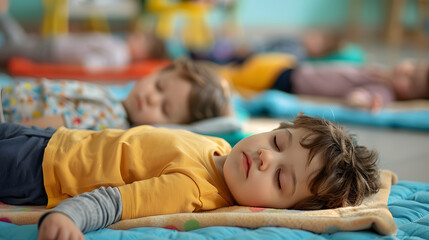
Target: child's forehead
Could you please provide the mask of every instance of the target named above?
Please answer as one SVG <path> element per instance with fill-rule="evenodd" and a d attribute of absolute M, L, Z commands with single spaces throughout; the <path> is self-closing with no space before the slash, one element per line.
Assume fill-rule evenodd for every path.
<path fill-rule="evenodd" d="M 172 65 L 167 67 L 160 70 L 159 73 L 159 74 L 164 75 L 168 74 L 168 75 L 180 77 L 185 78 L 187 72 L 186 68 L 180 67 L 174 64 Z"/>
<path fill-rule="evenodd" d="M 271 132 L 282 132 L 287 134 L 300 135 L 302 139 L 305 138 L 307 138 L 305 137 L 313 134 L 311 133 L 315 133 L 310 130 L 302 127 L 301 127 L 287 126 L 289 127 L 280 127 L 272 130 Z"/>
<path fill-rule="evenodd" d="M 279 127 L 274 129 L 268 132 L 280 132 L 285 131 L 285 132 L 289 130 L 290 127 L 281 126 Z"/>

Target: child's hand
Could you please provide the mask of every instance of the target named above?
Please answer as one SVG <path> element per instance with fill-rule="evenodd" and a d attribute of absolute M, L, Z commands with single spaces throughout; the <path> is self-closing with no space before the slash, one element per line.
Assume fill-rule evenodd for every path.
<path fill-rule="evenodd" d="M 83 240 L 84 238 L 83 233 L 77 227 L 73 221 L 67 216 L 61 213 L 54 212 L 46 216 L 43 220 L 41 224 L 39 229 L 38 240 L 52 239 L 65 240 Z"/>
<path fill-rule="evenodd" d="M 380 111 L 383 106 L 382 98 L 380 96 L 376 95 L 372 95 L 366 92 L 365 92 L 359 90 L 355 91 L 354 91 L 347 96 L 346 100 L 346 104 L 351 107 L 355 108 L 359 108 L 369 110 L 373 113 L 376 113 Z"/>

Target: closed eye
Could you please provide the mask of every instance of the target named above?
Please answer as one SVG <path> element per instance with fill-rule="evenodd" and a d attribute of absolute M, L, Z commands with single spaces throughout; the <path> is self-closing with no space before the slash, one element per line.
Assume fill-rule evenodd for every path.
<path fill-rule="evenodd" d="M 157 89 L 160 93 L 162 90 L 161 86 L 159 82 L 159 81 L 157 81 L 156 86 L 156 91 Z"/>
<path fill-rule="evenodd" d="M 166 116 L 168 117 L 169 115 L 168 109 L 168 105 L 165 101 L 162 105 L 162 113 Z"/>
<path fill-rule="evenodd" d="M 276 173 L 276 177 L 278 184 L 279 189 L 282 189 L 280 178 L 281 169 L 278 169 Z"/>
<path fill-rule="evenodd" d="M 277 142 L 277 137 L 278 136 L 274 135 L 274 142 L 273 140 L 275 148 L 279 151 L 280 151 L 280 149 Z"/>
<path fill-rule="evenodd" d="M 155 85 L 156 89 L 160 92 L 164 91 L 163 90 L 163 87 L 161 83 L 161 79 L 159 78 L 158 78 Z"/>

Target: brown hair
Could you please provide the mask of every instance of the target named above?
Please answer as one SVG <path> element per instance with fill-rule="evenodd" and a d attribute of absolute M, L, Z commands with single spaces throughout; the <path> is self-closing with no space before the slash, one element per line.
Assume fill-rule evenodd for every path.
<path fill-rule="evenodd" d="M 193 122 L 205 119 L 228 115 L 231 111 L 230 103 L 231 91 L 228 82 L 220 76 L 216 69 L 214 64 L 204 61 L 196 61 L 185 58 L 181 58 L 176 60 L 170 65 L 163 69 L 162 71 L 167 71 L 173 69 L 177 71 L 180 76 L 190 81 L 193 85 L 190 96 L 189 103 L 191 113 L 190 122 Z"/>
<path fill-rule="evenodd" d="M 308 165 L 316 154 L 322 154 L 323 168 L 311 179 L 309 188 L 313 196 L 307 198 L 295 205 L 294 209 L 316 209 L 333 208 L 360 204 L 364 198 L 377 192 L 380 188 L 379 171 L 377 165 L 378 154 L 374 151 L 366 148 L 357 144 L 355 136 L 347 133 L 342 127 L 331 122 L 323 119 L 299 115 L 292 123 L 281 123 L 279 128 L 303 128 L 311 131 L 299 142 L 303 147 L 310 150 Z"/>

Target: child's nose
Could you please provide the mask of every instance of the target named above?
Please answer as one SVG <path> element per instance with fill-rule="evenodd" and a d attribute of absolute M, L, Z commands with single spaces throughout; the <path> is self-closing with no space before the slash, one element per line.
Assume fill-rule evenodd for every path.
<path fill-rule="evenodd" d="M 275 159 L 273 158 L 275 157 L 272 151 L 265 149 L 259 149 L 258 152 L 260 162 L 259 166 L 259 170 L 262 171 L 264 171 L 270 168 L 271 165 L 274 164 Z"/>
<path fill-rule="evenodd" d="M 160 102 L 160 98 L 161 98 L 159 94 L 155 92 L 151 92 L 146 95 L 147 103 L 150 105 L 155 105 L 159 103 Z"/>

